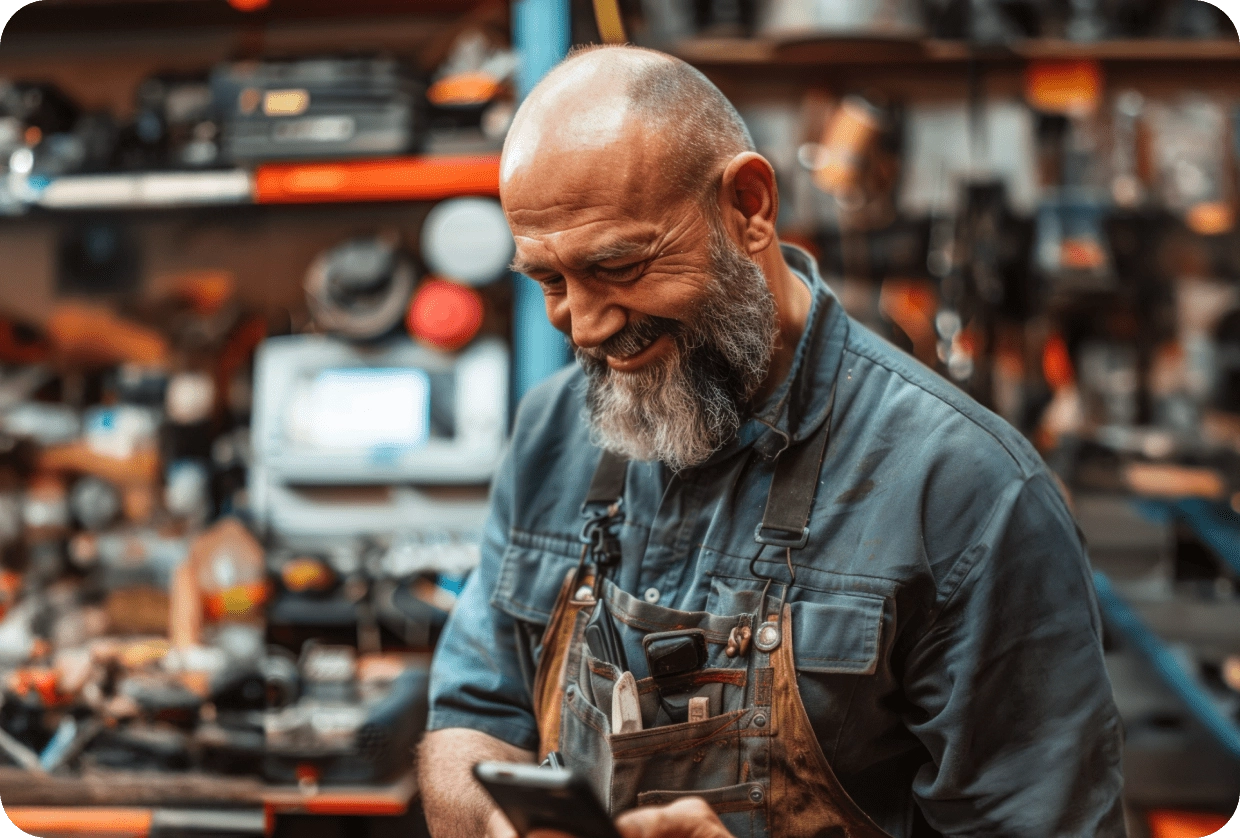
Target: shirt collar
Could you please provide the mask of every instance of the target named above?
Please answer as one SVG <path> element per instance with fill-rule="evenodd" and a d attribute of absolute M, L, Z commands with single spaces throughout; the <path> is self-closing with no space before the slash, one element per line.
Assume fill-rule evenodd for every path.
<path fill-rule="evenodd" d="M 819 428 L 827 416 L 832 388 L 839 370 L 848 331 L 848 319 L 839 302 L 819 274 L 815 260 L 802 248 L 782 243 L 781 252 L 792 271 L 811 291 L 811 306 L 788 375 L 775 391 L 741 428 L 736 438 L 713 455 L 707 463 L 717 462 L 751 446 L 765 457 L 772 458 L 791 443 L 800 442 Z"/>

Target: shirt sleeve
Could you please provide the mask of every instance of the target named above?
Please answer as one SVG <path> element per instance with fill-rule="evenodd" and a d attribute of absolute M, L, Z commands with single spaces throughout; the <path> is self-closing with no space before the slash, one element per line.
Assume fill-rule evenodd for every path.
<path fill-rule="evenodd" d="M 911 703 L 907 725 L 932 755 L 915 777 L 913 791 L 930 826 L 948 836 L 1125 836 L 1121 797 L 1121 728 L 1103 658 L 1100 621 L 1087 558 L 1073 520 L 1049 475 L 1039 474 L 1005 492 L 980 540 L 961 557 L 940 587 L 942 604 L 931 628 L 912 648 L 905 669 L 905 691 Z"/>
<path fill-rule="evenodd" d="M 486 733 L 518 748 L 536 750 L 538 733 L 530 696 L 521 667 L 518 647 L 518 631 L 511 616 L 490 605 L 507 543 L 511 517 L 512 451 L 511 446 L 493 484 L 490 514 L 483 535 L 480 563 L 467 581 L 438 644 L 432 665 L 428 730 L 467 728 Z"/>

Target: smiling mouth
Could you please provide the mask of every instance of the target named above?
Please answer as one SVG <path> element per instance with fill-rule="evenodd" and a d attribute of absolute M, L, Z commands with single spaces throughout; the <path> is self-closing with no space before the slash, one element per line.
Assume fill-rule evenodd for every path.
<path fill-rule="evenodd" d="M 654 340 L 643 349 L 631 355 L 620 358 L 608 355 L 606 360 L 611 369 L 620 372 L 633 372 L 666 355 L 674 345 L 673 338 L 667 334 L 663 334 Z"/>

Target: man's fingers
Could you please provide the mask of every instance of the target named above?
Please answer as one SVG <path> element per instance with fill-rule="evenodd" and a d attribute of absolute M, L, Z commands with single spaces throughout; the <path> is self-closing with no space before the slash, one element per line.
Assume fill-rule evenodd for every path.
<path fill-rule="evenodd" d="M 615 823 L 623 838 L 732 838 L 708 804 L 699 797 L 686 797 L 667 805 L 638 808 L 621 815 Z M 493 811 L 488 821 L 486 838 L 518 838 L 517 833 L 499 809 Z M 530 834 L 527 838 L 574 838 L 555 832 L 539 830 Z"/>
<path fill-rule="evenodd" d="M 487 823 L 486 838 L 519 838 L 518 834 L 507 819 L 499 809 L 493 810 Z"/>
<path fill-rule="evenodd" d="M 685 797 L 667 805 L 638 808 L 622 815 L 617 821 L 617 827 L 624 838 L 732 838 L 708 804 L 699 797 Z"/>
<path fill-rule="evenodd" d="M 493 811 L 488 823 L 486 838 L 519 838 L 518 834 L 501 811 L 497 809 Z M 535 830 L 527 834 L 526 838 L 576 838 L 563 833 L 547 830 Z"/>

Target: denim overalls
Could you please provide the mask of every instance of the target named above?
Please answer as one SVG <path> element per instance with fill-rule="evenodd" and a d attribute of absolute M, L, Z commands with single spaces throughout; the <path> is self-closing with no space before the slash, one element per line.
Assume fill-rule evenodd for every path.
<path fill-rule="evenodd" d="M 739 592 L 732 602 L 738 613 L 683 612 L 650 603 L 626 593 L 606 578 L 607 564 L 618 559 L 618 549 L 605 546 L 620 510 L 626 461 L 604 453 L 583 509 L 606 509 L 587 518 L 581 562 L 564 580 L 543 639 L 543 652 L 535 677 L 534 706 L 540 730 L 540 758 L 556 751 L 564 764 L 586 776 L 611 813 L 695 794 L 705 799 L 735 838 L 834 836 L 877 838 L 887 835 L 857 806 L 840 785 L 815 736 L 797 687 L 791 611 L 785 600 L 791 577 L 777 605 L 768 600 L 769 590 Z M 650 638 L 701 634 L 706 650 L 700 665 L 669 677 L 646 677 L 637 682 L 642 730 L 613 733 L 613 693 L 622 673 L 618 665 L 595 656 L 583 635 L 601 600 L 610 618 Z M 831 426 L 829 414 L 818 433 L 780 454 L 756 542 L 785 547 L 791 572 L 791 550 L 802 548 Z M 699 717 L 685 720 L 684 707 L 696 697 Z"/>

